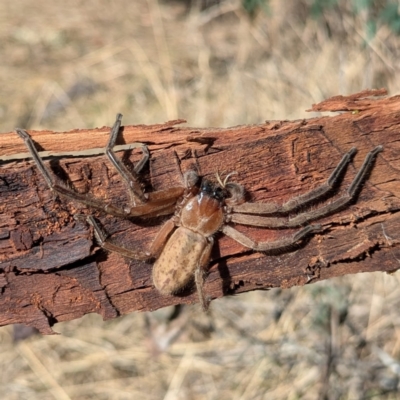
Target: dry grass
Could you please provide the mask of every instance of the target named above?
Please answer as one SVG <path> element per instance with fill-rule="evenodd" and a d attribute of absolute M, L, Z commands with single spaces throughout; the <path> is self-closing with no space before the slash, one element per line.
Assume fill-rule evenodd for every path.
<path fill-rule="evenodd" d="M 192 10 L 186 14 L 183 4 L 153 0 L 83 1 L 54 2 L 19 0 L 0 2 L 0 131 L 11 131 L 14 127 L 64 129 L 110 125 L 117 111 L 124 113 L 124 123 L 155 123 L 178 117 L 188 119 L 190 126 L 227 126 L 259 122 L 269 119 L 289 119 L 309 117 L 304 111 L 312 104 L 332 95 L 352 93 L 368 87 L 387 87 L 390 94 L 400 93 L 400 41 L 384 26 L 370 43 L 366 41 L 363 16 L 354 19 L 343 7 L 341 20 L 335 12 L 325 15 L 325 24 L 306 18 L 307 12 L 302 2 L 271 2 L 272 18 L 262 14 L 251 24 L 238 7 L 239 1 L 224 1 L 222 9 Z M 397 399 L 400 374 L 400 314 L 399 275 L 363 274 L 284 291 L 256 292 L 213 302 L 210 315 L 203 315 L 197 306 L 184 308 L 178 318 L 167 323 L 168 310 L 150 314 L 133 314 L 106 323 L 94 315 L 55 326 L 60 336 L 36 337 L 14 344 L 12 327 L 0 328 L 0 397 L 10 399 L 244 399 Z"/>

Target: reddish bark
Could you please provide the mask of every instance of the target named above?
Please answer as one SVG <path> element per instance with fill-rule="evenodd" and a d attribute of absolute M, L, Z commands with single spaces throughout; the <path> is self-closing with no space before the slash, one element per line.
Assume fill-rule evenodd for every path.
<path fill-rule="evenodd" d="M 351 96 L 336 96 L 312 107 L 313 111 L 352 111 L 333 116 L 294 121 L 269 121 L 264 124 L 221 129 L 197 129 L 177 126 L 182 120 L 149 126 L 125 126 L 120 140 L 127 143 L 142 142 L 149 146 L 151 161 L 142 178 L 147 188 L 155 190 L 181 185 L 181 172 L 195 166 L 202 176 L 213 176 L 217 172 L 239 172 L 234 180 L 244 185 L 251 201 L 283 201 L 313 188 L 324 182 L 345 152 L 354 146 L 359 150 L 334 198 L 350 183 L 368 151 L 381 144 L 385 149 L 378 156 L 371 174 L 355 202 L 341 211 L 321 220 L 325 230 L 297 248 L 278 255 L 268 255 L 252 252 L 227 237 L 218 236 L 204 291 L 213 298 L 258 289 L 277 287 L 287 288 L 347 274 L 374 271 L 396 271 L 400 265 L 400 96 L 376 98 L 386 92 L 382 91 L 365 91 Z M 94 311 L 108 319 L 137 310 L 153 310 L 167 305 L 197 302 L 197 294 L 190 286 L 179 296 L 161 296 L 152 285 L 150 263 L 125 259 L 119 255 L 105 252 L 96 245 L 91 230 L 86 223 L 74 220 L 74 214 L 91 212 L 77 202 L 54 198 L 33 162 L 13 160 L 15 153 L 27 153 L 24 144 L 15 133 L 5 133 L 0 136 L 0 324 L 23 323 L 37 328 L 43 333 L 51 333 L 54 322 L 70 320 Z M 68 178 L 76 189 L 123 204 L 126 197 L 125 187 L 104 156 L 80 158 L 65 157 L 51 162 L 52 168 L 61 179 Z M 109 128 L 63 132 L 30 132 L 36 143 L 46 150 L 60 152 L 101 147 L 107 143 Z M 128 221 L 94 212 L 114 241 L 143 250 L 149 245 L 160 227 L 162 219 Z M 291 234 L 293 230 L 271 230 L 238 226 L 239 230 L 258 240 L 272 240 Z M 134 163 L 141 155 L 134 151 L 127 159 Z"/>

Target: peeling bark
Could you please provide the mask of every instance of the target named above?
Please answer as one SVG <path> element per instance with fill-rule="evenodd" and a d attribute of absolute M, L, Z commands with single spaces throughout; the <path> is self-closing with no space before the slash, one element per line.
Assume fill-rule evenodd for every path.
<path fill-rule="evenodd" d="M 368 151 L 381 144 L 385 150 L 378 155 L 374 168 L 355 202 L 341 211 L 317 221 L 323 225 L 323 232 L 290 251 L 275 255 L 267 255 L 250 251 L 227 237 L 217 235 L 204 292 L 214 298 L 259 289 L 278 287 L 287 288 L 347 274 L 374 271 L 395 272 L 400 266 L 400 96 L 386 98 L 384 89 L 345 96 L 336 96 L 312 107 L 311 111 L 348 111 L 338 115 L 293 121 L 268 121 L 264 124 L 221 129 L 197 129 L 177 126 L 182 120 L 149 126 L 125 126 L 119 140 L 128 143 L 147 143 L 152 158 L 142 177 L 147 191 L 181 185 L 181 173 L 195 166 L 202 176 L 214 176 L 216 172 L 238 172 L 234 180 L 244 185 L 248 192 L 249 201 L 274 201 L 280 203 L 316 187 L 327 179 L 344 153 L 354 146 L 359 149 L 340 186 L 325 202 L 340 195 L 350 183 Z M 50 334 L 54 323 L 78 318 L 93 311 L 108 319 L 137 310 L 152 310 L 173 304 L 198 302 L 194 287 L 188 287 L 180 296 L 161 296 L 152 285 L 150 263 L 125 259 L 119 255 L 105 252 L 96 245 L 91 229 L 84 221 L 74 220 L 74 215 L 92 212 L 77 202 L 54 197 L 33 162 L 18 160 L 18 153 L 27 153 L 24 145 L 14 132 L 0 135 L 0 325 L 23 323 L 37 328 L 43 333 Z M 50 167 L 59 178 L 67 181 L 80 192 L 122 204 L 127 200 L 126 189 L 104 155 L 97 156 L 51 158 Z M 79 151 L 103 147 L 108 139 L 109 128 L 104 128 L 56 133 L 47 131 L 30 132 L 37 145 L 53 153 Z M 149 246 L 164 219 L 138 220 L 123 220 L 97 212 L 93 212 L 116 243 L 143 249 Z M 260 241 L 271 240 L 292 234 L 295 230 L 273 230 L 236 226 L 239 230 Z M 140 151 L 120 153 L 128 164 L 140 159 Z"/>

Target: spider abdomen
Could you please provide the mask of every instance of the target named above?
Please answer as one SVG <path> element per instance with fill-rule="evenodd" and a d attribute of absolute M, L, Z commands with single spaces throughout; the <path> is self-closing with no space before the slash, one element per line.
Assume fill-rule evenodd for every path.
<path fill-rule="evenodd" d="M 193 278 L 200 259 L 207 246 L 207 239 L 202 235 L 184 227 L 179 227 L 172 235 L 169 239 L 159 257 L 156 261 L 153 268 L 153 282 L 155 287 L 163 294 L 173 294 L 178 292 L 188 284 Z"/>

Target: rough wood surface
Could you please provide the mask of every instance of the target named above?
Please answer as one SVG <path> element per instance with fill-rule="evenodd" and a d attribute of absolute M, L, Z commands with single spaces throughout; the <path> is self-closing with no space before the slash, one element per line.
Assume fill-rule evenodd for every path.
<path fill-rule="evenodd" d="M 181 185 L 181 172 L 195 166 L 203 176 L 213 176 L 217 172 L 238 172 L 234 179 L 246 187 L 250 201 L 283 201 L 309 190 L 324 182 L 345 152 L 354 146 L 359 149 L 339 189 L 332 194 L 333 198 L 339 195 L 351 181 L 368 151 L 381 143 L 385 150 L 380 153 L 370 176 L 355 202 L 341 211 L 321 220 L 325 230 L 297 248 L 278 255 L 267 255 L 250 251 L 227 237 L 217 236 L 205 288 L 206 293 L 215 298 L 257 289 L 277 287 L 287 288 L 347 274 L 374 271 L 395 272 L 400 266 L 400 96 L 385 98 L 382 91 L 365 91 L 351 96 L 337 96 L 312 107 L 313 111 L 350 111 L 338 115 L 294 121 L 270 121 L 260 125 L 242 126 L 224 129 L 197 129 L 177 126 L 182 120 L 149 126 L 124 126 L 119 143 L 142 142 L 148 144 L 152 159 L 142 177 L 148 191 Z M 54 197 L 32 161 L 12 160 L 14 154 L 26 152 L 23 142 L 13 132 L 0 135 L 0 325 L 22 323 L 36 327 L 43 333 L 53 333 L 51 327 L 54 323 L 78 318 L 93 311 L 108 319 L 137 310 L 153 310 L 167 305 L 197 302 L 197 293 L 190 287 L 179 296 L 161 296 L 152 285 L 150 263 L 125 259 L 119 255 L 105 252 L 96 245 L 92 232 L 85 222 L 73 220 L 76 213 L 91 213 L 77 202 Z M 79 191 L 122 204 L 126 198 L 125 187 L 104 156 L 52 158 L 50 166 L 60 179 L 67 179 Z M 63 132 L 30 132 L 36 143 L 45 150 L 59 152 L 103 147 L 108 139 L 109 127 Z M 114 241 L 135 248 L 144 248 L 150 244 L 161 224 L 162 219 L 128 221 L 94 212 Z M 239 230 L 258 240 L 271 240 L 291 234 L 292 230 L 271 230 L 238 226 Z M 127 162 L 135 162 L 141 155 L 134 150 L 123 156 Z"/>

